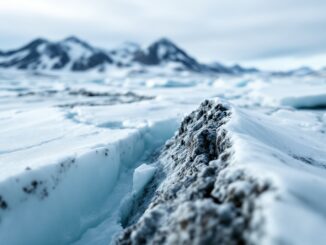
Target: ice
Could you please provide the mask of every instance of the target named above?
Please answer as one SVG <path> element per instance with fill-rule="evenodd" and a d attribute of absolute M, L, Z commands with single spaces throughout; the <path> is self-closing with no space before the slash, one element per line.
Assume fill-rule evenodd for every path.
<path fill-rule="evenodd" d="M 44 97 L 36 93 L 33 98 L 38 96 L 39 100 L 30 100 L 19 109 L 1 110 L 1 125 L 1 166 L 0 188 L 2 200 L 8 206 L 1 213 L 1 219 L 0 240 L 10 244 L 23 244 L 27 241 L 32 244 L 60 244 L 71 243 L 91 227 L 110 216 L 113 208 L 105 204 L 109 202 L 116 202 L 117 207 L 129 188 L 122 188 L 126 191 L 117 196 L 112 193 L 113 189 L 118 186 L 118 179 L 137 166 L 137 161 L 144 156 L 164 143 L 173 133 L 177 127 L 180 116 L 179 112 L 183 112 L 181 108 L 171 111 L 164 107 L 160 108 L 154 103 L 137 103 L 126 106 L 122 104 L 107 107 L 85 106 L 74 108 L 62 108 L 43 103 Z M 121 127 L 112 127 L 111 119 L 120 122 Z M 111 222 L 118 228 L 119 214 Z M 39 221 L 32 226 L 28 225 L 32 218 Z M 112 233 L 107 233 L 105 239 L 109 241 Z M 144 107 L 144 112 L 140 115 L 141 111 L 136 109 Z M 20 220 L 19 225 L 14 223 L 16 219 Z M 9 101 L 14 104 L 15 96 Z M 55 105 L 58 98 L 53 98 Z M 153 113 L 148 113 L 153 108 Z"/>
<path fill-rule="evenodd" d="M 143 164 L 141 165 L 135 169 L 133 176 L 133 191 L 131 191 L 135 194 L 137 194 L 143 190 L 143 189 L 146 185 L 152 178 L 155 172 L 156 168 L 152 166 L 145 164 Z"/>
<path fill-rule="evenodd" d="M 147 87 L 153 88 L 156 87 L 165 87 L 167 88 L 172 87 L 170 88 L 177 87 L 191 87 L 196 85 L 196 83 L 195 82 L 187 81 L 179 81 L 168 79 L 156 79 L 158 78 L 154 79 L 147 80 Z"/>
<path fill-rule="evenodd" d="M 324 94 L 309 95 L 298 97 L 288 97 L 284 98 L 281 100 L 281 104 L 287 106 L 291 106 L 298 109 L 303 108 L 307 109 L 309 108 L 313 109 L 324 108 L 326 107 L 326 93 Z"/>
<path fill-rule="evenodd" d="M 321 200 L 325 199 L 326 137 L 325 91 L 326 85 L 324 77 L 311 74 L 303 76 L 274 76 L 270 74 L 247 74 L 238 76 L 218 75 L 206 75 L 191 73 L 164 73 L 165 66 L 150 68 L 147 74 L 125 77 L 121 69 L 113 76 L 97 73 L 50 75 L 36 75 L 9 71 L 0 74 L 0 244 L 99 244 L 110 244 L 130 223 L 122 222 L 123 218 L 136 222 L 151 205 L 150 201 L 157 189 L 170 194 L 179 189 L 184 190 L 178 181 L 177 173 L 190 177 L 193 171 L 199 171 L 198 182 L 190 182 L 197 187 L 189 196 L 200 195 L 202 189 L 210 177 L 212 167 L 220 174 L 214 180 L 213 192 L 214 198 L 223 198 L 229 193 L 238 197 L 250 197 L 259 208 L 252 216 L 252 224 L 257 222 L 265 235 L 262 239 L 249 232 L 259 244 L 278 244 L 282 241 L 291 244 L 324 244 L 325 206 Z M 196 149 L 199 153 L 204 147 L 190 148 L 189 152 L 158 151 L 175 134 L 183 118 L 194 110 L 204 99 L 212 99 L 217 103 L 222 103 L 231 113 L 230 119 L 222 127 L 233 146 L 223 156 L 231 162 L 226 169 L 219 169 L 220 159 L 215 159 L 208 164 L 182 168 L 186 160 L 173 168 L 172 154 L 174 159 L 190 158 Z M 169 218 L 173 224 L 188 218 L 191 210 L 203 215 L 217 212 L 224 222 L 232 221 L 232 227 L 241 227 L 241 221 L 232 218 L 235 213 L 234 204 L 223 203 L 216 209 L 212 200 L 198 200 L 175 207 L 179 211 Z M 200 145 L 205 145 L 205 134 L 197 134 L 185 139 Z M 271 185 L 263 196 L 256 195 L 255 189 L 266 185 Z M 192 126 L 201 130 L 200 119 L 195 118 Z M 175 234 L 168 239 L 175 241 L 180 238 Z M 228 236 L 228 231 L 222 230 L 225 240 Z M 182 230 L 183 239 L 187 239 L 186 231 Z M 131 211 L 125 207 L 136 205 Z M 258 223 L 262 217 L 266 223 Z M 198 157 L 196 161 L 207 161 Z"/>
<path fill-rule="evenodd" d="M 288 106 L 300 109 L 301 108 L 314 108 L 323 107 L 325 103 L 325 93 L 324 93 L 326 84 L 324 80 L 320 78 L 312 79 L 297 78 L 293 78 L 293 80 L 289 80 L 284 78 L 277 78 L 267 82 L 263 80 L 259 81 L 259 80 L 248 85 L 251 87 L 249 94 L 252 98 L 250 99 L 261 105 L 266 106 Z"/>

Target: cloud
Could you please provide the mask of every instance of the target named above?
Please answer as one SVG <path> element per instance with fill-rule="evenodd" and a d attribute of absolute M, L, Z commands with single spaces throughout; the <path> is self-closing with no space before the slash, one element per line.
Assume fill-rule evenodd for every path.
<path fill-rule="evenodd" d="M 326 52 L 326 33 L 323 29 L 326 25 L 326 1 L 322 0 L 276 0 L 272 1 L 250 0 L 231 1 L 227 0 L 97 0 L 90 1 L 85 0 L 13 0 L 0 2 L 0 33 L 1 37 L 0 46 L 4 48 L 16 46 L 37 36 L 42 36 L 54 39 L 59 39 L 72 34 L 80 36 L 100 46 L 111 47 L 127 40 L 148 43 L 162 36 L 167 36 L 174 40 L 187 50 L 204 60 L 238 61 L 274 57 L 311 55 Z"/>

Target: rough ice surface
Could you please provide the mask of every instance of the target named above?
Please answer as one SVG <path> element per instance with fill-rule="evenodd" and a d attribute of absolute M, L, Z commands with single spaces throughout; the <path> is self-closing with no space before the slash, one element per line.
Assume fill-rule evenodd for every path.
<path fill-rule="evenodd" d="M 281 105 L 286 105 L 291 106 L 295 108 L 302 109 L 308 109 L 310 108 L 315 109 L 319 109 L 326 108 L 326 93 L 322 94 L 310 95 L 306 95 L 299 97 L 289 97 L 283 98 L 281 102 L 283 104 Z"/>
<path fill-rule="evenodd" d="M 325 244 L 326 240 L 324 233 L 326 208 L 322 200 L 326 199 L 325 171 L 326 167 L 326 114 L 323 104 L 323 92 L 326 88 L 325 77 L 317 75 L 295 76 L 275 76 L 268 74 L 256 74 L 233 76 L 222 75 L 182 74 L 157 75 L 145 74 L 132 77 L 98 77 L 88 74 L 83 76 L 70 74 L 60 77 L 7 72 L 0 75 L 0 244 L 13 245 L 73 244 L 77 245 L 94 244 L 281 244 Z"/>

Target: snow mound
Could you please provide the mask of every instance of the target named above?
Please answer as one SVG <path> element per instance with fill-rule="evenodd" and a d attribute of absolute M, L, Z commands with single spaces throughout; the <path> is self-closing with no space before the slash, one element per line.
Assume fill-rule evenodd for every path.
<path fill-rule="evenodd" d="M 157 178 L 157 187 L 155 191 L 145 191 L 144 200 L 150 200 L 142 214 L 131 214 L 128 225 L 117 240 L 117 244 L 280 244 L 284 242 L 288 244 L 325 244 L 323 227 L 326 225 L 326 221 L 322 218 L 326 211 L 320 200 L 326 198 L 325 163 L 325 144 L 315 140 L 308 133 L 281 123 L 268 116 L 264 116 L 215 101 L 204 101 L 199 108 L 184 119 L 176 135 L 166 144 L 157 161 L 163 178 Z M 302 217 L 309 226 L 302 224 Z M 301 138 L 297 138 L 298 130 Z"/>

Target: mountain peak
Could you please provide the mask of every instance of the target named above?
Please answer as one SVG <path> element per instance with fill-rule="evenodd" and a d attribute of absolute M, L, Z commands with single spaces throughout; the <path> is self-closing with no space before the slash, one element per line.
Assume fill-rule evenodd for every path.
<path fill-rule="evenodd" d="M 43 38 L 39 37 L 41 38 L 37 38 L 31 41 L 30 43 L 36 43 L 41 44 L 42 43 L 46 43 L 49 41 L 47 39 Z"/>
<path fill-rule="evenodd" d="M 177 53 L 175 52 L 185 53 L 185 51 L 184 51 L 179 47 L 174 42 L 167 38 L 163 37 L 164 38 L 161 38 L 152 43 L 148 48 L 149 49 L 156 49 L 160 50 L 162 54 L 165 53 Z"/>
<path fill-rule="evenodd" d="M 69 36 L 64 39 L 63 40 L 63 41 L 72 42 L 79 42 L 77 43 L 81 42 L 85 42 L 83 41 L 79 38 L 75 36 Z"/>
<path fill-rule="evenodd" d="M 85 41 L 75 36 L 70 36 L 62 40 L 63 43 L 73 43 L 78 44 L 88 49 L 89 49 L 93 50 L 94 48 Z"/>
<path fill-rule="evenodd" d="M 5 52 L 1 52 L 1 55 L 8 56 L 9 56 L 16 53 L 26 50 L 33 50 L 38 48 L 41 44 L 46 44 L 50 42 L 47 39 L 43 38 L 36 38 L 25 45 L 19 48 L 14 50 L 10 50 Z"/>
<path fill-rule="evenodd" d="M 134 60 L 142 64 L 149 65 L 159 65 L 169 63 L 173 63 L 177 66 L 179 70 L 187 70 L 185 69 L 196 71 L 202 71 L 203 66 L 197 62 L 194 58 L 188 55 L 185 51 L 180 48 L 170 40 L 167 38 L 161 38 L 151 44 L 148 48 L 137 53 L 136 54 Z"/>
<path fill-rule="evenodd" d="M 47 39 L 43 38 L 37 38 L 33 40 L 23 47 L 22 48 L 22 49 L 29 48 L 34 48 L 42 44 L 50 42 Z"/>
<path fill-rule="evenodd" d="M 163 37 L 159 39 L 152 44 L 158 44 L 169 45 L 176 46 L 171 40 L 165 37 Z"/>

